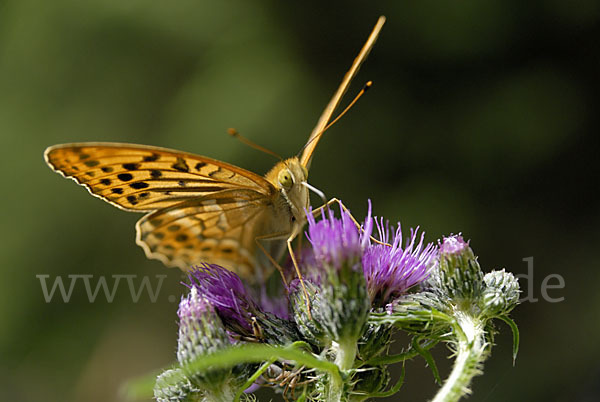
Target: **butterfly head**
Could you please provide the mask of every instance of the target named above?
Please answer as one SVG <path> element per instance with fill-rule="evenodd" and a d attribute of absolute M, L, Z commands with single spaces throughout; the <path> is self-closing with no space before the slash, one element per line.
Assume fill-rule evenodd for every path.
<path fill-rule="evenodd" d="M 271 182 L 276 187 L 286 200 L 290 207 L 295 220 L 299 222 L 303 222 L 305 218 L 305 211 L 309 206 L 309 196 L 308 189 L 302 183 L 307 181 L 308 175 L 308 170 L 302 165 L 297 157 L 292 157 L 277 164 L 266 176 L 267 180 Z"/>

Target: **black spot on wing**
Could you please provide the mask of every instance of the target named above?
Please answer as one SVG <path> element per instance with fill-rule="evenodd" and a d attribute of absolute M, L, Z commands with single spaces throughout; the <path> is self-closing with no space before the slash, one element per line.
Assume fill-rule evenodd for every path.
<path fill-rule="evenodd" d="M 153 154 L 149 156 L 145 156 L 143 159 L 143 161 L 148 162 L 152 162 L 157 161 L 160 157 L 161 156 L 157 154 Z"/>
<path fill-rule="evenodd" d="M 213 177 L 221 172 L 221 167 L 218 167 L 216 170 L 209 173 L 207 174 L 211 177 Z"/>
<path fill-rule="evenodd" d="M 117 194 L 121 194 L 123 193 L 123 189 L 121 188 L 115 188 L 111 189 L 112 193 Z"/>
<path fill-rule="evenodd" d="M 105 178 L 100 180 L 100 183 L 106 186 L 109 186 L 111 184 L 111 180 L 107 178 Z"/>
<path fill-rule="evenodd" d="M 189 172 L 189 168 L 185 160 L 181 157 L 177 157 L 177 161 L 172 165 L 172 168 L 182 172 Z"/>
<path fill-rule="evenodd" d="M 131 196 L 127 196 L 127 200 L 129 201 L 131 205 L 136 205 L 138 202 L 135 196 L 133 195 L 129 195 Z"/>
<path fill-rule="evenodd" d="M 132 171 L 134 170 L 138 170 L 140 166 L 139 164 L 135 163 L 126 163 L 122 165 L 124 169 Z"/>
<path fill-rule="evenodd" d="M 106 173 L 109 173 L 113 171 L 113 168 L 109 166 L 103 166 L 105 167 L 101 167 L 101 170 Z"/>
<path fill-rule="evenodd" d="M 96 160 L 87 160 L 89 161 L 85 161 L 84 164 L 89 167 L 93 167 L 97 166 L 100 162 Z"/>
<path fill-rule="evenodd" d="M 134 189 L 143 189 L 149 187 L 149 184 L 145 182 L 137 182 L 130 184 L 130 187 Z"/>
<path fill-rule="evenodd" d="M 161 177 L 162 176 L 162 172 L 158 170 L 152 170 L 151 173 L 150 172 L 152 178 L 157 179 Z"/>
<path fill-rule="evenodd" d="M 202 167 L 206 166 L 206 163 L 202 162 L 198 162 L 195 166 L 195 169 L 198 171 L 200 171 Z"/>
<path fill-rule="evenodd" d="M 133 176 L 131 174 L 127 173 L 122 173 L 117 176 L 121 181 L 128 181 L 132 180 Z"/>

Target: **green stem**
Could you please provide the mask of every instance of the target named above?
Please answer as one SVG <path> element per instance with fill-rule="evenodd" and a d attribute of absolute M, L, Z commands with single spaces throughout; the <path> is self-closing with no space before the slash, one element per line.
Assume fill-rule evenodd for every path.
<path fill-rule="evenodd" d="M 240 398 L 244 391 L 254 384 L 259 377 L 277 360 L 273 358 L 268 361 L 264 363 L 246 382 L 242 387 L 240 387 L 234 398 L 234 402 L 238 402 Z"/>
<path fill-rule="evenodd" d="M 341 402 L 342 398 L 344 383 L 339 375 L 336 376 L 330 375 L 329 387 L 326 402 Z"/>
<path fill-rule="evenodd" d="M 335 349 L 336 355 L 335 363 L 342 372 L 344 372 L 352 368 L 354 364 L 356 358 L 357 348 L 357 343 L 355 339 L 342 339 L 339 343 L 333 342 L 333 348 Z"/>
<path fill-rule="evenodd" d="M 353 367 L 356 358 L 357 348 L 357 344 L 356 339 L 350 338 L 345 338 L 337 342 L 332 342 L 332 348 L 335 354 L 335 363 L 341 373 L 345 373 Z M 329 389 L 328 390 L 327 402 L 340 402 L 344 393 L 344 383 L 338 372 L 335 376 L 330 375 Z"/>
<path fill-rule="evenodd" d="M 463 312 L 457 311 L 455 315 L 456 320 L 453 325 L 453 331 L 456 338 L 456 356 L 453 368 L 449 376 L 444 384 L 432 401 L 433 402 L 456 402 L 463 396 L 470 392 L 469 387 L 473 377 L 481 373 L 480 367 L 486 359 L 488 354 L 486 350 L 487 343 L 485 338 L 484 323 L 479 319 Z"/>

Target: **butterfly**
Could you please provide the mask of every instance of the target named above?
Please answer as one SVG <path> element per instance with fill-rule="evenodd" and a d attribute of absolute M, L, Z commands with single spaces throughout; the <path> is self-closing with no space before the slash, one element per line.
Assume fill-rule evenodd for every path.
<path fill-rule="evenodd" d="M 180 151 L 152 146 L 120 143 L 98 143 L 90 142 L 55 145 L 46 149 L 44 155 L 47 164 L 55 171 L 85 187 L 91 194 L 121 209 L 146 214 L 136 223 L 136 243 L 144 249 L 147 258 L 160 260 L 166 265 L 187 270 L 196 263 L 205 262 L 219 264 L 232 270 L 250 282 L 264 281 L 277 257 L 285 251 L 286 242 L 291 253 L 291 242 L 301 231 L 306 221 L 305 212 L 310 207 L 308 173 L 314 150 L 350 83 L 373 46 L 385 21 L 381 16 L 371 34 L 318 121 L 300 155 L 278 162 L 264 177 L 239 167 L 215 159 Z"/>

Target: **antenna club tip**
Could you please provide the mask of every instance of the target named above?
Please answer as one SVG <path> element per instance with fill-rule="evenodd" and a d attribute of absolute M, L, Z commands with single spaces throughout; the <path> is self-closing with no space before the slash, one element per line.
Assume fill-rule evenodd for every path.
<path fill-rule="evenodd" d="M 373 83 L 372 81 L 368 81 L 365 85 L 364 87 L 364 91 L 368 91 L 367 90 L 372 87 Z"/>
<path fill-rule="evenodd" d="M 240 134 L 238 132 L 236 129 L 232 128 L 228 128 L 227 131 L 228 134 L 234 137 Z"/>

